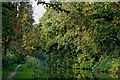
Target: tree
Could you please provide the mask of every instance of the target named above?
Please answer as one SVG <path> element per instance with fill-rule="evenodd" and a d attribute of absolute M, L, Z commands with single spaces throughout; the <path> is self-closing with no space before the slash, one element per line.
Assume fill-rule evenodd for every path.
<path fill-rule="evenodd" d="M 2 41 L 4 52 L 5 56 L 7 53 L 6 51 L 8 47 L 10 42 L 12 39 L 14 35 L 13 28 L 12 27 L 12 23 L 10 21 L 10 17 L 11 17 L 13 12 L 12 12 L 14 9 L 14 5 L 12 3 L 6 2 L 7 3 L 2 3 L 2 24 L 3 22 L 2 27 L 2 38 L 3 36 Z"/>
<path fill-rule="evenodd" d="M 79 3 L 73 2 L 66 3 L 62 2 L 64 3 L 60 3 L 59 7 L 62 9 L 70 11 L 70 13 L 69 14 L 65 14 L 67 13 L 63 11 L 63 12 L 58 10 L 59 12 L 53 8 L 50 8 L 46 6 L 47 11 L 44 15 L 40 20 L 40 24 L 41 26 L 37 28 L 40 29 L 41 29 L 42 33 L 40 36 L 44 35 L 44 41 L 41 41 L 40 39 L 40 44 L 41 44 L 43 48 L 40 48 L 40 51 L 42 51 L 48 54 L 51 54 L 51 61 L 53 68 L 53 74 L 57 76 L 58 76 L 63 73 L 59 71 L 62 71 L 57 69 L 55 70 L 57 70 L 54 74 L 55 67 L 58 67 L 58 65 L 63 65 L 67 67 L 79 67 L 83 68 L 84 67 L 89 68 L 93 68 L 95 65 L 100 63 L 102 65 L 100 62 L 103 62 L 101 61 L 109 58 L 106 56 L 110 56 L 110 55 L 114 56 L 114 58 L 118 56 L 118 53 L 115 53 L 116 49 L 119 52 L 120 45 L 119 44 L 120 39 L 119 38 L 119 32 L 120 26 L 118 25 L 119 23 L 119 15 L 117 14 L 120 14 L 119 9 L 119 3 L 85 3 L 77 2 Z M 56 4 L 51 2 L 51 3 L 48 4 Z M 104 69 L 109 69 L 108 67 Z M 106 66 L 108 66 L 107 63 Z M 57 73 L 58 70 L 58 75 Z"/>
<path fill-rule="evenodd" d="M 3 4 L 2 11 L 3 15 L 2 13 L 3 17 L 1 18 L 4 20 L 2 21 L 6 23 L 4 24 L 3 22 L 3 44 L 5 56 L 7 54 L 6 50 L 8 49 L 10 43 L 13 44 L 15 44 L 13 48 L 15 48 L 15 52 L 19 52 L 19 50 L 22 51 L 22 47 L 20 50 L 20 46 L 22 46 L 22 38 L 23 34 L 26 34 L 32 29 L 33 25 L 32 25 L 34 21 L 32 17 L 32 7 L 30 3 L 26 3 L 22 2 L 21 3 L 13 2 L 15 3 L 6 2 L 4 3 Z M 19 46 L 18 44 L 19 42 Z"/>

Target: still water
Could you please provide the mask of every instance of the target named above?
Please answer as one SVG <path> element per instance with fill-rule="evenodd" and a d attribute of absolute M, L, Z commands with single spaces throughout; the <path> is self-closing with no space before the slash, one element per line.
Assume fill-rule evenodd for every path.
<path fill-rule="evenodd" d="M 115 79 L 120 79 L 120 75 L 118 74 L 109 73 L 105 72 L 100 72 L 96 70 L 85 70 L 71 69 L 67 69 L 61 68 L 55 67 L 57 68 L 51 68 L 51 75 L 49 75 L 53 78 L 73 78 L 86 79 L 98 78 L 102 78 L 100 79 L 104 78 L 108 79 L 106 78 L 110 79 L 114 78 Z"/>

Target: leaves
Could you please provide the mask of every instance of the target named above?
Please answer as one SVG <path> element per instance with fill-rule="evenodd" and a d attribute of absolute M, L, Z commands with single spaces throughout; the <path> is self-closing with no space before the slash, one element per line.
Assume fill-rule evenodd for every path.
<path fill-rule="evenodd" d="M 40 20 L 40 24 L 43 25 L 39 28 L 44 32 L 40 35 L 44 35 L 44 41 L 40 41 L 41 47 L 41 52 L 43 48 L 44 49 L 46 53 L 51 54 L 51 63 L 53 64 L 54 68 L 58 66 L 56 65 L 63 65 L 68 67 L 72 66 L 73 67 L 83 67 L 94 68 L 95 65 L 100 64 L 103 66 L 105 65 L 101 63 L 99 63 L 101 59 L 102 60 L 106 59 L 107 56 L 109 56 L 114 53 L 115 46 L 119 41 L 118 36 L 117 36 L 119 32 L 117 27 L 114 26 L 115 22 L 118 23 L 115 19 L 115 15 L 119 14 L 118 10 L 117 12 L 117 6 L 115 9 L 116 4 L 112 3 L 72 3 L 68 2 L 70 3 L 61 3 L 61 8 L 65 9 L 70 11 L 70 14 L 66 14 L 63 12 L 61 12 L 57 13 L 54 9 L 50 8 L 47 7 L 47 11 L 44 15 Z M 52 73 L 53 75 L 50 76 L 54 76 L 55 74 L 60 77 L 60 75 L 63 72 L 60 72 L 57 68 L 57 71 Z M 103 69 L 108 70 L 112 64 L 106 64 L 106 66 L 108 66 Z M 105 61 L 105 63 L 109 62 L 107 61 Z M 74 73 L 74 77 L 76 76 Z M 115 54 L 119 54 L 117 53 L 115 53 Z M 98 65 L 99 67 L 101 66 L 99 65 Z M 104 67 L 100 68 L 102 69 Z M 62 75 L 61 76 L 65 76 L 64 77 L 66 76 Z M 44 43 L 44 48 L 43 46 Z"/>
<path fill-rule="evenodd" d="M 107 3 L 99 3 L 91 2 L 93 3 L 86 2 L 88 3 L 74 2 L 65 3 L 63 2 L 50 2 L 49 4 L 47 3 L 42 3 L 47 5 L 45 7 L 47 10 L 43 17 L 41 18 L 40 19 L 40 23 L 38 24 L 34 27 L 32 27 L 32 19 L 27 15 L 29 15 L 28 8 L 26 9 L 24 8 L 26 4 L 21 2 L 19 8 L 18 13 L 12 16 L 8 14 L 11 18 L 11 21 L 13 25 L 12 27 L 9 25 L 10 29 L 11 28 L 8 32 L 12 32 L 16 35 L 12 35 L 8 37 L 4 37 L 7 42 L 11 36 L 16 38 L 15 45 L 14 44 L 16 51 L 14 52 L 21 54 L 24 50 L 24 55 L 33 55 L 37 52 L 49 54 L 51 58 L 50 62 L 52 67 L 50 76 L 53 77 L 62 77 L 66 78 L 71 77 L 78 78 L 86 78 L 86 74 L 88 75 L 87 73 L 81 74 L 76 70 L 67 70 L 66 67 L 81 68 L 87 68 L 94 69 L 98 68 L 102 70 L 118 70 L 119 65 L 118 64 L 115 60 L 119 60 L 117 58 L 119 53 L 120 47 L 120 31 L 119 20 L 120 14 L 119 3 L 111 3 L 113 2 Z M 90 73 L 89 77 L 100 77 L 91 73 Z M 7 11 L 12 14 L 13 14 L 9 9 L 5 9 L 5 11 Z M 64 66 L 66 68 L 60 68 L 58 65 Z M 6 24 L 10 24 L 7 22 L 8 21 L 7 17 L 3 17 L 7 20 Z M 70 11 L 71 12 L 66 14 L 66 11 Z M 101 74 L 99 75 L 103 76 L 106 74 L 102 75 Z M 8 31 L 5 28 L 6 32 Z"/>

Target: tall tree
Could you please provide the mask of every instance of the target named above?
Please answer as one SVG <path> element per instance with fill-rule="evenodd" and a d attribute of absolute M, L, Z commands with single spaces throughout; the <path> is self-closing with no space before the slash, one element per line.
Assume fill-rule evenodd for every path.
<path fill-rule="evenodd" d="M 9 44 L 12 40 L 12 43 L 15 43 L 14 48 L 15 46 L 16 51 L 18 51 L 18 48 L 17 47 L 21 48 L 20 47 L 21 45 L 18 46 L 18 43 L 22 43 L 22 38 L 23 34 L 26 34 L 27 33 L 32 29 L 33 25 L 32 25 L 34 21 L 32 17 L 32 7 L 30 3 L 26 3 L 22 2 L 20 3 L 16 2 L 12 3 L 8 2 L 4 2 L 6 3 L 3 3 L 2 12 L 3 17 L 2 18 L 4 23 L 5 21 L 5 25 L 3 22 L 3 44 L 5 56 L 7 54 L 6 51 L 9 46 Z M 21 50 L 20 48 L 19 50 Z"/>
<path fill-rule="evenodd" d="M 7 53 L 6 51 L 8 47 L 10 42 L 12 39 L 14 35 L 13 28 L 12 27 L 12 23 L 10 21 L 10 17 L 12 16 L 14 9 L 14 5 L 12 3 L 6 2 L 7 3 L 2 3 L 2 24 L 3 22 L 2 27 L 2 42 L 5 56 Z"/>

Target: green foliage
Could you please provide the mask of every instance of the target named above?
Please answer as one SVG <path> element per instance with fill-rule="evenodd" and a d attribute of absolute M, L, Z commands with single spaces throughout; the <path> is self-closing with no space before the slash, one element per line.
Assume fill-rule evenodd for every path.
<path fill-rule="evenodd" d="M 44 15 L 40 20 L 40 24 L 39 24 L 35 27 L 40 30 L 41 34 L 39 37 L 40 47 L 40 51 L 44 53 L 51 54 L 51 65 L 54 66 L 51 70 L 51 76 L 54 77 L 67 77 L 69 76 L 65 76 L 62 72 L 66 72 L 66 70 L 59 68 L 58 65 L 61 65 L 65 67 L 82 68 L 93 68 L 91 69 L 97 68 L 94 66 L 96 66 L 102 70 L 114 70 L 118 71 L 116 67 L 120 66 L 114 61 L 114 59 L 118 60 L 120 45 L 119 42 L 120 41 L 119 37 L 119 33 L 120 27 L 118 22 L 120 12 L 118 7 L 120 3 L 86 3 L 74 2 L 64 3 L 65 2 L 61 3 L 61 8 L 70 11 L 69 15 L 64 12 L 58 12 L 53 9 L 46 6 L 47 11 Z M 111 60 L 117 66 L 113 68 L 112 65 L 114 64 L 110 64 Z M 74 74 L 73 73 L 73 77 L 77 77 L 78 75 L 77 76 L 78 73 Z M 114 56 L 110 58 L 107 57 L 110 56 Z"/>
<path fill-rule="evenodd" d="M 32 18 L 32 11 L 31 13 L 32 9 L 31 11 L 32 8 L 30 3 L 26 3 L 22 2 L 18 3 L 19 2 L 3 2 L 2 5 L 2 24 L 3 22 L 2 27 L 2 43 L 3 55 L 5 55 L 9 54 L 9 50 L 8 52 L 9 49 L 13 55 L 14 52 L 14 56 L 15 54 L 18 61 L 17 63 L 20 63 L 24 61 L 24 57 L 27 55 L 25 53 L 31 52 L 26 50 L 25 50 L 23 46 L 24 44 L 22 38 L 24 38 L 23 36 L 29 33 L 30 30 L 32 29 L 33 25 L 32 25 L 34 21 Z M 2 62 L 4 63 L 2 64 L 8 64 L 6 63 Z M 3 57 L 4 59 L 4 56 Z"/>
<path fill-rule="evenodd" d="M 8 53 L 7 55 L 3 56 L 3 66 L 6 67 L 9 65 L 16 63 L 17 63 L 17 58 L 14 54 Z"/>
<path fill-rule="evenodd" d="M 2 67 L 2 78 L 7 78 L 10 74 L 10 73 L 14 72 L 14 69 L 19 65 L 17 64 L 13 64 L 11 65 L 7 65 L 7 69 L 6 67 Z"/>
<path fill-rule="evenodd" d="M 100 61 L 96 63 L 97 64 L 93 66 L 95 67 L 93 68 L 102 70 L 106 71 L 109 70 L 115 72 L 113 71 L 118 71 L 119 63 L 118 64 L 119 60 L 119 59 L 111 57 L 112 56 L 108 56 L 108 57 L 102 60 L 98 60 Z"/>
<path fill-rule="evenodd" d="M 29 56 L 25 57 L 28 59 L 26 59 L 27 67 L 30 68 L 31 68 L 37 64 L 41 62 L 40 61 L 34 57 Z"/>
<path fill-rule="evenodd" d="M 18 79 L 28 78 L 31 79 L 29 78 L 34 78 L 33 74 L 34 76 L 34 70 L 32 68 L 28 68 L 26 64 L 21 64 L 21 65 L 18 69 L 15 76 L 13 78 L 14 80 L 20 78 Z"/>
<path fill-rule="evenodd" d="M 15 36 L 13 36 L 16 41 L 15 42 L 13 41 L 15 49 L 16 55 L 24 55 L 20 57 L 25 57 L 27 54 L 32 55 L 36 55 L 34 54 L 38 52 L 43 53 L 50 55 L 50 60 L 51 70 L 50 77 L 57 78 L 72 78 L 70 77 L 78 78 L 82 78 L 86 79 L 86 78 L 88 74 L 87 73 L 83 73 L 76 70 L 71 70 L 67 69 L 67 67 L 78 68 L 89 68 L 94 70 L 98 69 L 108 71 L 109 70 L 117 71 L 119 66 L 120 66 L 118 63 L 119 59 L 118 60 L 120 49 L 120 17 L 120 3 L 118 2 L 114 3 L 112 2 L 108 3 L 108 2 L 104 3 L 98 2 L 100 3 L 90 2 L 83 3 L 79 2 L 70 2 L 66 3 L 62 2 L 54 3 L 56 2 L 51 2 L 48 4 L 44 3 L 47 10 L 43 17 L 40 19 L 40 23 L 38 24 L 33 28 L 32 27 L 29 23 L 29 19 L 28 14 L 29 14 L 24 7 L 25 7 L 25 3 L 20 3 L 20 5 L 19 10 L 15 19 L 13 17 L 13 21 L 18 19 L 19 24 L 20 25 L 16 24 L 18 27 L 13 28 L 15 33 L 16 33 Z M 27 67 L 33 67 L 35 70 L 35 76 L 36 78 L 40 78 L 41 76 L 45 77 L 47 72 L 48 67 L 46 67 L 42 64 L 45 62 L 40 61 L 34 57 L 27 56 Z M 99 76 L 93 75 L 91 72 L 89 76 L 90 78 L 97 77 L 111 77 L 104 74 Z M 43 74 L 39 71 L 45 71 L 45 74 Z M 64 66 L 64 68 L 60 67 L 59 66 L 59 65 Z M 70 11 L 67 14 L 66 11 Z M 6 40 L 9 39 L 8 37 Z M 18 31 L 19 34 L 17 34 Z M 31 21 L 30 24 L 32 23 Z"/>
<path fill-rule="evenodd" d="M 35 72 L 34 76 L 36 79 L 39 78 L 48 78 L 49 74 L 47 68 L 44 67 L 43 64 L 38 63 L 38 64 L 35 65 L 35 67 L 34 74 Z"/>
<path fill-rule="evenodd" d="M 2 24 L 3 22 L 2 27 L 2 46 L 3 44 L 2 48 L 4 49 L 4 53 L 6 56 L 7 52 L 6 52 L 12 37 L 13 37 L 14 33 L 13 31 L 12 24 L 10 21 L 10 17 L 12 16 L 12 12 L 14 9 L 14 7 L 11 7 L 14 5 L 11 3 L 7 2 L 5 3 L 6 2 L 2 3 L 3 7 L 2 5 Z"/>
<path fill-rule="evenodd" d="M 40 60 L 35 58 L 36 57 L 27 56 L 26 59 L 27 57 L 26 62 L 26 64 L 28 68 L 32 68 L 34 71 L 34 75 L 33 75 L 35 79 L 38 78 L 48 78 L 49 74 L 48 73 L 49 68 L 48 67 L 43 65 L 43 64 Z"/>

